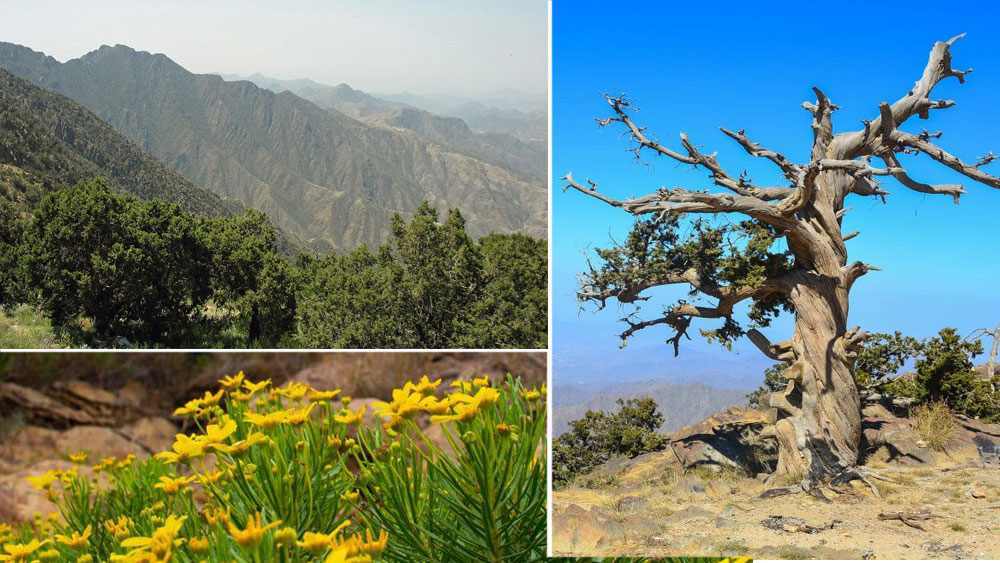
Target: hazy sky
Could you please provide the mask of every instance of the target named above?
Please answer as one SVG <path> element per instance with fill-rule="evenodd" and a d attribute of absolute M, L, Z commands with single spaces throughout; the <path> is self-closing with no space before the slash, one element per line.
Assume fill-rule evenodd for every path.
<path fill-rule="evenodd" d="M 391 93 L 405 90 L 425 94 L 483 95 L 509 89 L 542 95 L 546 90 L 547 9 L 545 0 L 468 1 L 464 0 L 405 1 L 369 0 L 253 2 L 225 0 L 164 0 L 156 2 L 121 0 L 78 2 L 46 0 L 4 0 L 0 25 L 0 40 L 25 45 L 63 61 L 80 56 L 102 45 L 124 44 L 139 50 L 163 53 L 193 72 L 248 74 L 258 72 L 282 79 L 309 78 L 331 84 L 346 82 L 362 90 Z"/>
<path fill-rule="evenodd" d="M 1000 81 L 1000 37 L 995 31 L 995 13 L 972 1 L 952 0 L 944 10 L 935 2 L 896 12 L 886 21 L 858 0 L 826 5 L 820 19 L 797 3 L 732 3 L 709 19 L 700 3 L 641 4 L 629 7 L 625 18 L 609 17 L 606 2 L 555 3 L 553 39 L 553 182 L 570 170 L 579 179 L 592 178 L 612 197 L 641 195 L 661 186 L 717 189 L 704 171 L 646 154 L 637 165 L 619 128 L 598 129 L 593 119 L 609 114 L 601 93 L 627 93 L 638 105 L 637 122 L 662 143 L 681 151 L 678 134 L 685 130 L 704 153 L 718 151 L 719 162 L 735 176 L 745 169 L 762 185 L 780 185 L 781 177 L 767 160 L 750 158 L 717 128 L 745 129 L 750 138 L 799 162 L 807 162 L 812 139 L 810 116 L 799 103 L 815 99 L 809 87 L 817 84 L 842 108 L 833 115 L 834 131 L 855 130 L 878 114 L 878 103 L 904 95 L 922 72 L 933 42 L 968 32 L 952 49 L 954 68 L 976 68 L 964 85 L 948 78 L 934 90 L 934 99 L 955 99 L 956 107 L 932 113 L 928 121 L 913 118 L 903 126 L 907 131 L 944 130 L 940 145 L 970 162 L 987 151 L 1000 151 L 1000 109 L 996 104 Z M 950 325 L 963 334 L 1000 323 L 1000 247 L 997 243 L 1000 191 L 977 183 L 923 156 L 901 156 L 914 178 L 930 183 L 963 182 L 967 192 L 956 207 L 949 198 L 915 193 L 888 179 L 882 184 L 891 194 L 885 204 L 875 198 L 850 197 L 844 231 L 859 230 L 861 234 L 847 243 L 851 260 L 862 260 L 884 268 L 860 279 L 853 289 L 849 323 L 871 331 L 900 330 L 923 339 Z M 584 256 L 615 238 L 623 240 L 632 222 L 626 214 L 578 193 L 553 190 L 553 378 L 558 381 L 663 377 L 745 386 L 760 384 L 763 368 L 773 363 L 742 338 L 731 353 L 700 338 L 694 325 L 678 359 L 663 341 L 671 335 L 666 329 L 650 329 L 634 337 L 623 351 L 618 349 L 619 318 L 631 310 L 612 303 L 602 313 L 578 312 L 576 275 L 586 267 Z M 649 319 L 683 295 L 683 291 L 660 290 L 642 307 Z M 786 315 L 764 332 L 775 342 L 791 336 L 792 318 Z M 983 170 L 1000 175 L 1000 161 Z M 712 323 L 696 321 L 697 328 L 715 328 Z"/>

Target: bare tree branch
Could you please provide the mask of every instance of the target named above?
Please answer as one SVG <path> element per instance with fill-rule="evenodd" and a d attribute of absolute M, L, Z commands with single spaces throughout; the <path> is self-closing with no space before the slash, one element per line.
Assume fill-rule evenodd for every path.
<path fill-rule="evenodd" d="M 964 32 L 945 41 L 935 43 L 931 50 L 928 61 L 921 76 L 915 83 L 912 89 L 889 107 L 893 122 L 893 130 L 915 114 L 926 120 L 930 109 L 941 109 L 954 106 L 954 102 L 950 100 L 935 101 L 929 98 L 934 87 L 945 78 L 956 77 L 960 83 L 964 83 L 966 75 L 972 72 L 971 68 L 963 71 L 953 70 L 950 48 L 956 41 L 965 36 Z M 863 154 L 873 154 L 878 139 L 867 138 L 864 131 L 838 135 L 848 145 L 845 154 L 851 157 L 859 156 Z M 872 130 L 880 130 L 884 117 L 884 113 L 872 121 L 870 126 Z"/>
<path fill-rule="evenodd" d="M 780 361 L 789 362 L 794 360 L 794 352 L 790 341 L 783 341 L 773 345 L 768 338 L 757 329 L 752 329 L 747 332 L 748 339 L 766 356 L 776 361 Z"/>
<path fill-rule="evenodd" d="M 899 144 L 913 148 L 925 154 L 958 172 L 978 182 L 994 188 L 1000 188 L 1000 179 L 978 169 L 981 164 L 969 164 L 965 163 L 955 156 L 930 142 L 910 134 L 897 131 L 895 137 Z"/>
<path fill-rule="evenodd" d="M 815 161 L 824 157 L 828 148 L 834 137 L 832 127 L 832 112 L 840 108 L 829 99 L 818 87 L 814 86 L 813 90 L 817 98 L 817 103 L 803 102 L 802 106 L 813 114 L 812 128 L 814 133 L 814 139 L 811 156 L 811 160 Z"/>
<path fill-rule="evenodd" d="M 742 129 L 738 131 L 734 132 L 725 128 L 719 128 L 723 133 L 735 140 L 752 156 L 765 158 L 776 164 L 793 184 L 797 182 L 801 171 L 801 167 L 793 163 L 779 153 L 762 147 L 748 138 Z"/>
<path fill-rule="evenodd" d="M 633 199 L 619 200 L 604 195 L 594 189 L 585 187 L 574 180 L 571 172 L 562 178 L 567 182 L 566 188 L 571 188 L 635 215 L 654 213 L 724 213 L 728 212 L 742 213 L 784 230 L 792 228 L 796 225 L 796 220 L 791 216 L 799 202 L 790 197 L 783 200 L 779 206 L 774 206 L 756 197 L 748 196 L 689 191 L 680 188 L 672 189 L 662 188 L 648 195 Z"/>

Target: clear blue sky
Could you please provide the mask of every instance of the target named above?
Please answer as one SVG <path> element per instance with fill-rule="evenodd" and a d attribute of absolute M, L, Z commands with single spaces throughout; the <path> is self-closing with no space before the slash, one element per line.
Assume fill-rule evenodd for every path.
<path fill-rule="evenodd" d="M 633 117 L 661 142 L 679 150 L 678 134 L 684 130 L 705 153 L 717 151 L 720 162 L 734 176 L 746 168 L 756 183 L 780 185 L 782 178 L 762 159 L 752 159 L 717 128 L 745 129 L 750 138 L 799 162 L 807 161 L 811 142 L 810 115 L 799 104 L 815 99 L 809 87 L 819 85 L 841 109 L 833 115 L 835 132 L 858 129 L 862 119 L 876 117 L 879 102 L 897 100 L 919 78 L 933 43 L 964 31 L 969 34 L 952 48 L 954 68 L 976 68 L 963 86 L 951 78 L 938 86 L 933 97 L 955 99 L 957 106 L 905 124 L 905 131 L 944 130 L 938 143 L 969 162 L 989 150 L 1000 153 L 1000 36 L 995 29 L 998 9 L 971 2 L 930 2 L 890 3 L 883 9 L 859 2 L 824 3 L 819 10 L 798 3 L 616 3 L 557 0 L 554 5 L 553 28 L 553 340 L 555 383 L 657 377 L 706 380 L 713 384 L 751 387 L 762 381 L 760 370 L 771 363 L 744 340 L 730 353 L 699 338 L 684 342 L 678 359 L 663 342 L 669 332 L 654 328 L 633 337 L 626 349 L 618 350 L 621 310 L 616 303 L 596 314 L 589 308 L 580 313 L 575 297 L 576 279 L 588 250 L 626 234 L 632 220 L 624 213 L 575 192 L 561 192 L 559 177 L 571 170 L 577 179 L 593 178 L 605 193 L 619 197 L 639 195 L 663 185 L 713 189 L 705 171 L 644 153 L 643 163 L 637 165 L 619 128 L 597 128 L 593 118 L 608 115 L 601 93 L 627 93 L 640 109 Z M 888 179 L 882 185 L 891 192 L 886 206 L 874 198 L 852 197 L 844 231 L 861 230 L 861 235 L 848 243 L 850 256 L 884 268 L 859 280 L 853 291 L 850 322 L 871 331 L 901 330 L 917 337 L 930 336 L 943 326 L 954 326 L 964 333 L 1000 322 L 1000 191 L 973 182 L 924 157 L 902 156 L 912 177 L 927 182 L 960 182 L 968 192 L 957 207 L 948 197 L 919 195 Z M 648 319 L 677 297 L 677 292 L 660 290 L 644 308 Z M 765 331 L 774 341 L 791 335 L 791 317 L 784 318 Z M 1000 176 L 1000 160 L 984 170 Z"/>

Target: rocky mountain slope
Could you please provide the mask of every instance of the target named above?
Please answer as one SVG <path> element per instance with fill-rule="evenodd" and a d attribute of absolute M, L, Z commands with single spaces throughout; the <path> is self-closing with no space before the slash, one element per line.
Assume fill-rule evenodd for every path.
<path fill-rule="evenodd" d="M 104 176 L 117 188 L 145 199 L 160 199 L 178 203 L 187 210 L 201 214 L 214 215 L 231 211 L 235 206 L 212 193 L 198 187 L 144 152 L 137 146 L 85 108 L 64 96 L 47 91 L 0 69 L 0 194 L 24 206 L 29 206 L 46 192 L 97 176 Z"/>
<path fill-rule="evenodd" d="M 196 184 L 268 214 L 276 224 L 320 250 L 350 248 L 362 243 L 377 244 L 387 236 L 390 217 L 395 213 L 411 213 L 424 199 L 439 207 L 461 208 L 472 233 L 523 231 L 542 237 L 546 229 L 546 183 L 528 180 L 505 169 L 453 151 L 414 135 L 365 124 L 337 111 L 326 110 L 289 92 L 277 94 L 246 82 L 226 82 L 218 76 L 192 74 L 164 55 L 139 52 L 125 46 L 105 47 L 64 63 L 16 44 L 0 43 L 0 66 L 37 85 L 61 93 L 84 105 L 154 156 Z"/>
<path fill-rule="evenodd" d="M 586 386 L 575 384 L 556 384 L 553 393 L 553 433 L 557 436 L 568 430 L 571 421 L 581 418 L 589 410 L 615 410 L 617 399 L 652 397 L 665 417 L 662 431 L 668 432 L 693 423 L 729 406 L 745 403 L 747 391 L 715 388 L 699 383 L 673 383 L 662 381 L 645 381 L 603 386 Z"/>
<path fill-rule="evenodd" d="M 507 169 L 513 173 L 542 181 L 546 178 L 547 154 L 545 141 L 526 142 L 509 133 L 490 131 L 475 132 L 461 118 L 440 116 L 404 103 L 384 100 L 342 84 L 331 86 L 305 79 L 284 81 L 256 74 L 245 78 L 260 87 L 277 92 L 289 91 L 326 109 L 337 111 L 369 124 L 413 133 L 430 142 L 438 144 L 451 150 Z M 230 81 L 241 77 L 223 76 Z"/>

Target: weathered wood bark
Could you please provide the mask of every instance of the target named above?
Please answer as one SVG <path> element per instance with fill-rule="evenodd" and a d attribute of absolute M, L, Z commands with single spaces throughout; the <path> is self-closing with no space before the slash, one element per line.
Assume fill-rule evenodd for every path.
<path fill-rule="evenodd" d="M 861 437 L 861 406 L 853 375 L 855 353 L 866 334 L 858 328 L 848 329 L 849 293 L 856 280 L 875 268 L 862 262 L 849 263 L 846 241 L 859 233 L 844 234 L 841 227 L 848 195 L 886 197 L 876 177 L 892 177 L 905 187 L 922 193 L 951 196 L 956 203 L 964 190 L 960 184 L 927 185 L 909 177 L 896 153 L 923 154 L 978 182 L 1000 189 L 1000 179 L 979 170 L 995 158 L 990 153 L 970 165 L 930 142 L 941 133 L 909 134 L 897 128 L 914 114 L 925 120 L 930 111 L 952 107 L 955 102 L 930 100 L 931 91 L 943 78 L 956 77 L 962 83 L 969 72 L 952 69 L 950 47 L 960 36 L 934 44 L 922 76 L 906 94 L 891 105 L 883 102 L 877 118 L 864 122 L 864 130 L 833 134 L 832 113 L 839 108 L 816 87 L 816 102 L 802 104 L 811 113 L 814 136 L 810 162 L 800 165 L 751 141 L 742 131 L 721 130 L 753 156 L 768 159 L 780 168 L 790 186 L 755 187 L 742 175 L 733 179 L 712 155 L 702 154 L 683 133 L 680 139 L 686 153 L 675 151 L 648 137 L 645 129 L 635 124 L 627 111 L 631 104 L 623 97 L 605 96 L 614 114 L 598 121 L 601 126 L 622 123 L 635 143 L 636 157 L 645 150 L 708 170 L 714 184 L 732 193 L 662 188 L 642 197 L 620 200 L 604 195 L 590 179 L 585 187 L 567 173 L 565 186 L 637 216 L 697 213 L 719 214 L 738 213 L 775 229 L 786 241 L 795 263 L 791 271 L 749 286 L 720 286 L 695 270 L 635 272 L 630 281 L 583 286 L 579 298 L 603 304 L 610 297 L 626 304 L 641 300 L 641 292 L 661 285 L 686 284 L 702 296 L 717 299 L 717 306 L 707 306 L 681 301 L 659 318 L 637 322 L 630 320 L 622 338 L 652 326 L 667 325 L 677 333 L 670 341 L 675 349 L 694 318 L 731 320 L 734 306 L 741 301 L 780 297 L 790 303 L 795 313 L 795 332 L 789 340 L 773 344 L 756 329 L 745 333 L 767 357 L 786 363 L 787 388 L 771 397 L 770 404 L 780 413 L 770 432 L 780 445 L 777 474 L 800 478 L 806 488 L 851 474 L 858 460 Z M 877 156 L 887 168 L 874 168 L 869 161 Z"/>

